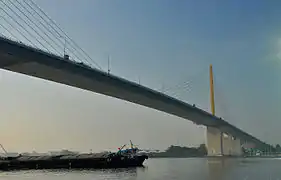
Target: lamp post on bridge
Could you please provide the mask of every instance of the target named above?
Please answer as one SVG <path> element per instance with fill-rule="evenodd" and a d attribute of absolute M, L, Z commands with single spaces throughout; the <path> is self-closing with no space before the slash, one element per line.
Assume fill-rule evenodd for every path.
<path fill-rule="evenodd" d="M 110 73 L 110 56 L 108 54 L 108 76 Z"/>
<path fill-rule="evenodd" d="M 140 76 L 139 75 L 138 80 L 139 86 L 141 83 Z"/>
<path fill-rule="evenodd" d="M 66 55 L 66 45 L 67 41 L 65 36 L 61 36 L 59 37 L 64 39 L 63 55 L 65 58 Z"/>
<path fill-rule="evenodd" d="M 164 95 L 165 91 L 165 87 L 163 82 L 161 89 L 161 90 Z"/>

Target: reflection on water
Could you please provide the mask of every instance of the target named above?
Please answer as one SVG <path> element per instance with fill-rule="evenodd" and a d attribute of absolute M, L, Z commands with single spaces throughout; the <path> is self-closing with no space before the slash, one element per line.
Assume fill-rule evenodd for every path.
<path fill-rule="evenodd" d="M 281 180 L 281 173 L 280 169 L 281 165 L 281 160 L 272 158 L 270 159 L 261 158 L 243 159 L 230 158 L 226 159 L 207 159 L 208 171 L 208 178 L 211 180 L 215 180 L 219 179 L 224 180 L 232 180 L 236 179 L 243 180 Z"/>
<path fill-rule="evenodd" d="M 150 159 L 145 162 L 145 167 L 137 168 L 90 170 L 49 170 L 27 171 L 0 172 L 0 179 L 7 180 L 23 179 L 36 180 L 38 179 L 43 180 L 116 180 L 171 180 L 184 180 L 188 179 L 195 180 L 281 180 L 281 159 L 239 159 L 235 158 L 225 159 L 219 159 L 211 158 L 207 159 L 201 158 L 192 158 L 184 159 L 179 158 L 177 159 Z"/>

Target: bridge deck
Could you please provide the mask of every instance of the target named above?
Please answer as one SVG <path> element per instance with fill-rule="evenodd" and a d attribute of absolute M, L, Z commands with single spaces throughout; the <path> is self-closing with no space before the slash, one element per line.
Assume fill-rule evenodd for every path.
<path fill-rule="evenodd" d="M 243 131 L 223 120 L 217 117 L 213 116 L 209 113 L 184 102 L 138 84 L 106 73 L 89 67 L 85 65 L 71 61 L 55 55 L 50 54 L 34 48 L 0 37 L 0 68 L 48 80 L 83 89 L 98 93 L 117 98 L 138 104 L 181 117 L 202 125 L 216 127 L 222 131 L 233 135 L 256 143 L 260 145 L 264 145 L 264 143 L 256 138 Z"/>

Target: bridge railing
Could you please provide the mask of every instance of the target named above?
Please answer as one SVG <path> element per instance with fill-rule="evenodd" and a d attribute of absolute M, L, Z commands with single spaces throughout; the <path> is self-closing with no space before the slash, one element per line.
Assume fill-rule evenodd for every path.
<path fill-rule="evenodd" d="M 1 33 L 0 37 L 2 40 L 12 44 L 16 44 L 14 45 L 20 46 L 27 49 L 32 50 L 36 52 L 41 53 L 47 56 L 51 56 L 50 57 L 62 60 L 66 60 L 70 61 L 74 63 L 78 63 L 82 64 L 81 63 L 85 64 L 91 68 L 101 72 L 104 72 L 94 67 L 87 63 L 80 61 L 82 62 L 77 61 L 74 59 L 68 58 L 70 59 L 65 59 L 65 58 L 59 55 L 52 52 L 48 52 L 39 48 L 29 45 L 22 43 L 21 41 L 15 40 L 2 34 Z"/>

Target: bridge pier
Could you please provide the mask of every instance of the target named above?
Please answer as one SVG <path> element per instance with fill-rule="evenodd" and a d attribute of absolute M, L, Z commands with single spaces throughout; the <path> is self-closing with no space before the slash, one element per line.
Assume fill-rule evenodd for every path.
<path fill-rule="evenodd" d="M 241 142 L 240 139 L 233 136 L 222 133 L 219 129 L 211 127 L 207 127 L 207 144 L 208 156 L 241 156 L 242 154 Z"/>
<path fill-rule="evenodd" d="M 222 156 L 224 154 L 223 151 L 223 147 L 222 134 L 220 130 L 216 128 L 211 127 L 207 127 L 207 144 L 208 156 Z"/>
<path fill-rule="evenodd" d="M 242 151 L 240 139 L 235 137 L 231 135 L 226 135 L 224 136 L 223 137 L 223 143 L 224 155 L 229 156 L 240 156 L 242 155 Z"/>

